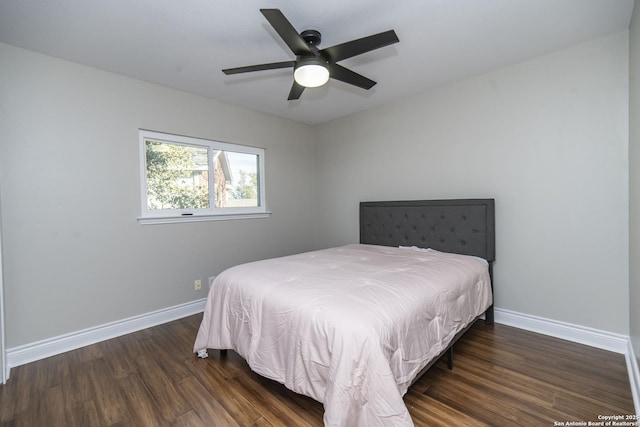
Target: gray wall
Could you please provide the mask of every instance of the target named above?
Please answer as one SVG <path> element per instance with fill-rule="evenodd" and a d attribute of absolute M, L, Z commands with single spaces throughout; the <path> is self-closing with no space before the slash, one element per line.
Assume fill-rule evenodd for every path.
<path fill-rule="evenodd" d="M 312 129 L 304 125 L 227 105 L 200 97 L 0 44 L 0 121 L 0 183 L 3 202 L 1 207 L 7 344 L 9 348 L 206 297 L 206 285 L 199 293 L 193 290 L 194 278 L 203 280 L 229 266 L 242 262 L 312 249 L 315 241 L 314 152 Z M 136 219 L 140 212 L 138 128 L 265 147 L 267 203 L 273 214 L 269 219 L 224 221 L 140 226 Z"/>
<path fill-rule="evenodd" d="M 495 265 L 496 307 L 623 334 L 629 332 L 628 179 L 628 34 L 624 32 L 511 66 L 405 100 L 327 123 L 316 127 L 320 243 L 322 247 L 357 241 L 357 202 L 362 200 L 476 197 L 496 198 L 497 260 Z"/>
<path fill-rule="evenodd" d="M 618 333 L 639 335 L 637 306 L 628 303 L 630 282 L 633 301 L 638 301 L 638 272 L 629 273 L 630 259 L 638 259 L 637 237 L 632 238 L 629 257 L 629 231 L 638 235 L 638 223 L 629 217 L 629 202 L 638 204 L 637 174 L 629 181 L 629 159 L 637 161 L 637 131 L 631 130 L 631 155 L 629 149 L 628 33 L 621 33 L 508 67 L 385 106 L 314 127 L 304 125 L 0 44 L 0 188 L 8 348 L 205 297 L 205 291 L 193 292 L 193 282 L 240 262 L 357 241 L 357 201 L 391 199 L 472 197 L 496 197 L 497 213 L 496 303 L 498 307 Z M 138 127 L 266 147 L 268 206 L 275 213 L 268 219 L 140 226 L 135 219 L 139 213 Z M 637 29 L 632 26 L 632 47 L 637 46 Z"/>
<path fill-rule="evenodd" d="M 630 105 L 629 109 L 630 125 L 629 153 L 630 173 L 630 233 L 629 257 L 630 271 L 630 296 L 629 300 L 630 320 L 630 333 L 635 355 L 639 358 L 638 362 L 640 366 L 640 5 L 636 2 L 630 29 Z"/>

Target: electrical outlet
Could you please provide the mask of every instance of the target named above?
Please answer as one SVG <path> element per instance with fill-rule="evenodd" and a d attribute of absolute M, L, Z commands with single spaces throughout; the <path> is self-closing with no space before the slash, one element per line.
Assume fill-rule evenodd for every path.
<path fill-rule="evenodd" d="M 196 291 L 201 290 L 201 281 L 202 280 L 198 279 L 194 281 L 194 290 Z"/>

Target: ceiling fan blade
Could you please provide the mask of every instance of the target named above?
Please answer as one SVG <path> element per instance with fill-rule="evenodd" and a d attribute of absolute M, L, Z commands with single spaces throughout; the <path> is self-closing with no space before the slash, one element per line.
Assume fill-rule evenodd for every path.
<path fill-rule="evenodd" d="M 399 42 L 399 40 L 394 30 L 391 30 L 384 32 L 358 39 L 336 45 L 320 50 L 321 54 L 332 62 L 336 62 L 345 59 Z"/>
<path fill-rule="evenodd" d="M 305 88 L 305 87 L 301 85 L 294 81 L 289 94 L 288 99 L 289 100 L 295 100 L 299 99 Z"/>
<path fill-rule="evenodd" d="M 330 77 L 361 88 L 368 90 L 377 83 L 365 77 L 338 64 L 333 63 L 328 65 L 330 73 Z"/>
<path fill-rule="evenodd" d="M 279 9 L 260 9 L 261 12 L 283 40 L 293 52 L 296 55 L 308 55 L 313 53 L 308 46 L 305 41 L 282 13 Z"/>
<path fill-rule="evenodd" d="M 249 72 L 258 71 L 294 67 L 296 63 L 295 61 L 286 61 L 282 62 L 270 63 L 239 67 L 233 68 L 224 69 L 221 71 L 227 75 Z"/>

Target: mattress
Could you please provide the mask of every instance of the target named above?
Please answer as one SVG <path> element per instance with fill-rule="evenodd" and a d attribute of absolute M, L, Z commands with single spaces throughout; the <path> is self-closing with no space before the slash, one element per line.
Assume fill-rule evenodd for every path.
<path fill-rule="evenodd" d="M 240 265 L 226 270 L 215 278 L 209 293 L 204 314 L 194 345 L 194 352 L 205 349 L 232 349 L 242 356 L 256 373 L 284 384 L 288 388 L 323 403 L 325 426 L 412 426 L 412 421 L 402 398 L 415 376 L 434 358 L 445 350 L 456 334 L 486 310 L 493 303 L 487 262 L 481 258 L 420 249 L 355 244 Z"/>

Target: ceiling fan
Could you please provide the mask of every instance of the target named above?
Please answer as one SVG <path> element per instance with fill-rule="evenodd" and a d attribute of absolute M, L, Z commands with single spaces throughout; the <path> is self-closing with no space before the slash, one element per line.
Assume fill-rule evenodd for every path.
<path fill-rule="evenodd" d="M 391 30 L 321 49 L 317 47 L 321 41 L 321 35 L 319 31 L 313 30 L 305 30 L 299 34 L 279 9 L 260 9 L 260 11 L 296 56 L 295 60 L 262 64 L 225 69 L 221 70 L 227 75 L 250 72 L 293 67 L 294 71 L 294 81 L 287 100 L 294 100 L 299 99 L 305 88 L 322 86 L 331 78 L 368 90 L 377 83 L 336 63 L 336 62 L 399 42 L 395 31 Z"/>

